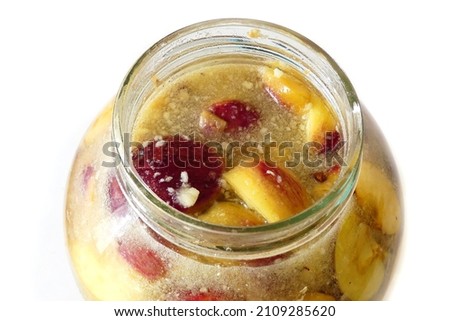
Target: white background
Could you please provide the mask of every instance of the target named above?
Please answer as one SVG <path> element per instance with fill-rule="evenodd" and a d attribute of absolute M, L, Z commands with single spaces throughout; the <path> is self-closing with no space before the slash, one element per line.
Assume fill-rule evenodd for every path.
<path fill-rule="evenodd" d="M 116 92 L 125 74 L 137 58 L 151 45 L 166 34 L 191 23 L 220 17 L 245 17 L 271 21 L 298 31 L 317 43 L 335 59 L 352 81 L 361 99 L 379 123 L 392 148 L 402 177 L 406 209 L 406 223 L 400 262 L 392 283 L 389 300 L 427 302 L 448 298 L 449 279 L 449 237 L 450 232 L 449 143 L 450 121 L 448 117 L 450 77 L 450 28 L 449 9 L 436 1 L 302 1 L 192 1 L 165 1 L 4 1 L 0 2 L 0 129 L 1 133 L 0 184 L 1 209 L 0 216 L 0 295 L 2 299 L 36 299 L 68 300 L 81 299 L 72 277 L 65 247 L 63 221 L 64 196 L 68 174 L 77 146 L 87 127 L 104 105 Z"/>

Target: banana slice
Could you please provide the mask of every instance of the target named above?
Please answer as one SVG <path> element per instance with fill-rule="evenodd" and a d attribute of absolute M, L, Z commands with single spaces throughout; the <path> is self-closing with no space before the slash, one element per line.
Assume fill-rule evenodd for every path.
<path fill-rule="evenodd" d="M 363 162 L 362 164 L 361 173 L 357 184 L 356 191 L 357 200 L 364 211 L 370 213 L 373 217 L 375 226 L 380 229 L 386 234 L 394 234 L 398 231 L 400 224 L 401 207 L 397 192 L 392 183 L 385 173 L 374 165 L 368 162 Z"/>
<path fill-rule="evenodd" d="M 336 241 L 335 256 L 335 264 L 336 276 L 339 285 L 343 293 L 352 300 L 369 300 L 377 293 L 384 279 L 385 271 L 384 261 L 385 253 L 382 248 L 373 237 L 370 227 L 362 221 L 363 220 L 352 211 L 344 220 Z"/>
<path fill-rule="evenodd" d="M 71 247 L 71 252 L 76 272 L 77 271 L 81 286 L 86 289 L 89 294 L 89 299 L 98 300 L 144 300 L 151 299 L 151 292 L 149 289 L 148 281 L 136 271 L 131 268 L 118 254 L 114 248 L 108 248 L 103 254 L 99 254 L 95 247 L 88 244 L 73 243 Z"/>

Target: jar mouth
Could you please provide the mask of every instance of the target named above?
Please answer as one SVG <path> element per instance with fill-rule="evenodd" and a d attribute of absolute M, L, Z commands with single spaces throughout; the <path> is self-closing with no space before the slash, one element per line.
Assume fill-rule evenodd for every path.
<path fill-rule="evenodd" d="M 205 248 L 215 255 L 227 247 L 234 251 L 250 253 L 268 248 L 286 251 L 292 245 L 292 239 L 307 241 L 314 233 L 307 233 L 314 229 L 326 229 L 335 219 L 352 194 L 358 177 L 362 152 L 363 126 L 359 100 L 351 83 L 345 74 L 331 57 L 321 48 L 305 37 L 285 27 L 263 21 L 247 19 L 217 19 L 194 24 L 181 29 L 165 37 L 148 49 L 137 61 L 126 76 L 116 97 L 113 116 L 112 140 L 119 146 L 124 146 L 124 134 L 130 133 L 139 108 L 139 101 L 143 100 L 145 89 L 139 83 L 144 74 L 150 75 L 153 69 L 173 68 L 173 62 L 182 57 L 190 57 L 193 48 L 203 50 L 212 38 L 218 53 L 239 49 L 259 52 L 261 55 L 270 53 L 274 58 L 282 59 L 310 76 L 314 86 L 320 84 L 327 90 L 326 97 L 337 110 L 342 127 L 344 138 L 347 143 L 344 149 L 344 160 L 347 166 L 343 166 L 339 177 L 331 191 L 303 211 L 284 220 L 268 224 L 248 227 L 234 227 L 217 225 L 208 223 L 174 209 L 159 198 L 143 181 L 132 166 L 127 166 L 127 151 L 123 148 L 118 148 L 120 163 L 117 168 L 119 181 L 131 205 L 147 224 L 162 227 L 161 235 L 179 244 L 180 238 L 189 240 L 179 245 L 192 249 L 198 247 Z M 257 38 L 247 36 L 251 30 L 259 30 L 262 36 Z M 191 234 L 197 234 L 205 236 L 204 242 L 195 241 Z M 215 235 L 215 244 L 206 241 L 208 235 Z M 313 65 L 319 65 L 319 72 L 310 73 Z M 129 105 L 137 107 L 130 112 Z M 221 246 L 221 240 L 227 245 Z"/>

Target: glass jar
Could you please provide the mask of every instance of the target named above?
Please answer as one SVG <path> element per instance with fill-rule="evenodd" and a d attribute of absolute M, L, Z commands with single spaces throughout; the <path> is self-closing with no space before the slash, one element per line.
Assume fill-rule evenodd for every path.
<path fill-rule="evenodd" d="M 110 102 L 89 129 L 79 147 L 69 180 L 66 207 L 66 226 L 68 246 L 78 284 L 85 299 L 108 300 L 381 300 L 391 278 L 401 230 L 402 209 L 400 189 L 394 162 L 387 145 L 374 121 L 361 106 L 352 85 L 340 68 L 322 49 L 301 35 L 280 26 L 260 21 L 240 19 L 222 19 L 195 24 L 169 35 L 151 47 L 136 63 L 126 77 L 114 101 Z M 132 163 L 131 150 L 140 144 L 130 141 L 140 111 L 160 86 L 169 86 L 177 77 L 197 68 L 199 63 L 210 65 L 219 64 L 224 60 L 234 62 L 245 61 L 258 66 L 270 62 L 298 73 L 321 94 L 338 118 L 343 145 L 339 153 L 332 153 L 340 162 L 340 169 L 332 183 L 321 172 L 316 177 L 318 189 L 326 189 L 325 193 L 295 215 L 258 226 L 227 226 L 206 222 L 169 206 L 141 178 Z M 304 155 L 308 161 L 309 151 Z"/>

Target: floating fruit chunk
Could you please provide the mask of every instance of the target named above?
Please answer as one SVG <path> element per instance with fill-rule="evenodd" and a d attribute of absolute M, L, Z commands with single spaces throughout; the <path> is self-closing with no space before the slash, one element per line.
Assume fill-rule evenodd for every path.
<path fill-rule="evenodd" d="M 89 165 L 85 167 L 82 172 L 82 178 L 83 188 L 86 189 L 94 173 L 94 169 L 92 165 Z"/>
<path fill-rule="evenodd" d="M 119 244 L 118 249 L 119 254 L 137 271 L 150 280 L 154 280 L 159 278 L 163 276 L 166 272 L 166 268 L 165 264 L 157 254 L 153 250 L 149 249 L 144 246 L 134 243 L 130 241 L 125 242 L 120 240 Z"/>
<path fill-rule="evenodd" d="M 109 180 L 108 187 L 108 196 L 109 206 L 112 213 L 116 212 L 116 210 L 123 206 L 126 202 L 126 199 L 120 187 L 116 177 L 112 176 Z"/>
<path fill-rule="evenodd" d="M 313 176 L 317 183 L 313 186 L 311 194 L 313 195 L 315 199 L 319 199 L 328 193 L 333 187 L 336 181 L 339 177 L 340 169 L 341 169 L 340 165 L 334 165 L 328 169 L 314 173 Z"/>
<path fill-rule="evenodd" d="M 88 286 L 87 292 L 89 299 L 100 300 L 112 300 L 116 301 L 123 300 L 137 300 L 156 299 L 149 297 L 148 285 L 145 278 L 123 261 L 114 248 L 108 248 L 102 253 L 98 252 L 96 248 L 90 244 L 72 243 L 70 247 L 70 251 L 73 259 L 73 263 L 78 275 L 81 286 Z"/>
<path fill-rule="evenodd" d="M 208 134 L 224 132 L 227 126 L 227 122 L 221 118 L 208 111 L 203 111 L 200 115 L 199 123 L 199 127 L 201 128 L 204 133 Z"/>
<path fill-rule="evenodd" d="M 278 68 L 274 68 L 266 67 L 262 73 L 262 80 L 265 86 L 266 91 L 272 96 L 276 102 L 287 107 L 299 115 L 303 111 L 304 107 L 310 100 L 311 92 L 305 83 Z"/>
<path fill-rule="evenodd" d="M 303 301 L 335 301 L 336 299 L 332 296 L 324 293 L 318 292 L 307 292 L 303 297 Z"/>
<path fill-rule="evenodd" d="M 304 188 L 297 178 L 287 169 L 280 167 L 271 167 L 263 161 L 260 161 L 256 167 L 247 167 L 237 166 L 228 172 L 224 174 L 224 178 L 242 200 L 246 203 L 248 207 L 254 209 L 259 213 L 270 223 L 279 221 L 290 217 L 298 213 L 304 209 L 309 205 L 309 198 Z"/>
<path fill-rule="evenodd" d="M 326 106 L 323 100 L 314 94 L 306 109 L 306 124 L 305 128 L 306 132 L 306 142 L 318 142 L 324 147 L 318 152 L 323 152 L 329 150 L 334 149 L 341 139 L 339 132 L 337 132 L 337 121 L 331 112 Z"/>
<path fill-rule="evenodd" d="M 336 130 L 331 132 L 326 132 L 322 149 L 321 148 L 320 153 L 328 153 L 334 151 L 338 146 L 341 141 L 341 137 L 340 133 Z"/>
<path fill-rule="evenodd" d="M 223 162 L 221 158 L 204 144 L 177 135 L 163 138 L 159 136 L 133 154 L 133 163 L 136 170 L 145 183 L 164 201 L 173 207 L 185 213 L 193 214 L 208 208 L 218 196 L 220 191 L 219 180 L 223 171 Z"/>
<path fill-rule="evenodd" d="M 375 226 L 380 229 L 386 234 L 395 234 L 398 230 L 400 225 L 401 205 L 398 196 L 398 194 L 391 181 L 381 169 L 368 162 L 363 162 L 361 166 L 361 173 L 356 188 L 356 194 L 358 203 L 360 204 L 364 211 L 370 213 L 374 221 Z"/>
<path fill-rule="evenodd" d="M 236 100 L 230 100 L 214 104 L 209 107 L 209 111 L 216 116 L 226 122 L 225 132 L 235 132 L 254 127 L 260 116 L 259 112 L 251 106 L 243 102 Z"/>
<path fill-rule="evenodd" d="M 261 225 L 265 223 L 264 219 L 259 215 L 239 204 L 231 202 L 217 202 L 205 213 L 199 216 L 198 218 L 203 221 L 210 223 L 219 225 L 232 226 L 252 226 Z"/>
<path fill-rule="evenodd" d="M 95 171 L 93 166 L 91 165 L 87 165 L 83 170 L 81 174 L 81 186 L 87 199 L 88 200 L 92 202 L 95 201 L 96 197 L 96 184 L 93 178 Z"/>
<path fill-rule="evenodd" d="M 384 280 L 385 270 L 384 262 L 385 252 L 373 237 L 371 228 L 361 220 L 357 214 L 351 212 L 344 220 L 336 240 L 335 257 L 335 264 L 336 276 L 339 285 L 343 293 L 352 300 L 369 300 L 376 294 Z"/>

